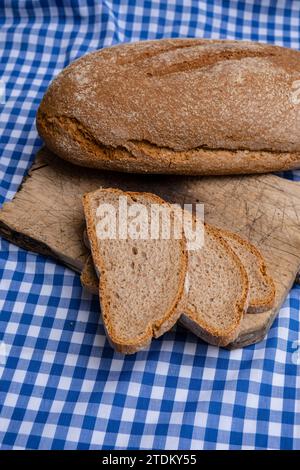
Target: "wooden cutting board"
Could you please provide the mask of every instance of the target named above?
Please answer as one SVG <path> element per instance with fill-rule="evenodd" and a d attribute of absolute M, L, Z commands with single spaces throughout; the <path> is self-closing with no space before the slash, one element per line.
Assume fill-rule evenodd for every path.
<path fill-rule="evenodd" d="M 116 174 L 77 167 L 61 160 L 46 149 L 42 149 L 38 154 L 34 163 L 13 201 L 5 204 L 0 212 L 0 235 L 23 248 L 58 259 L 76 272 L 81 272 L 88 255 L 82 236 L 85 224 L 81 202 L 82 194 L 100 187 L 118 187 L 129 190 L 151 191 L 172 202 L 182 203 L 203 202 L 205 206 L 205 221 L 232 230 L 252 241 L 264 254 L 269 270 L 276 282 L 276 306 L 270 311 L 258 314 L 245 314 L 238 337 L 229 347 L 235 348 L 248 345 L 259 341 L 265 336 L 295 279 L 300 266 L 300 185 L 273 175 L 262 175 L 223 177 L 190 177 Z"/>

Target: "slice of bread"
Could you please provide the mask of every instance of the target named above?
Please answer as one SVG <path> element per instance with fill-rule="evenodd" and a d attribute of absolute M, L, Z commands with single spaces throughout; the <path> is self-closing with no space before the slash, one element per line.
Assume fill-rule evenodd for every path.
<path fill-rule="evenodd" d="M 113 239 L 101 239 L 98 235 L 98 224 L 100 219 L 97 210 L 102 202 L 117 210 L 119 206 L 120 196 L 127 197 L 128 208 L 136 203 L 142 204 L 146 209 L 150 209 L 152 204 L 157 204 L 166 208 L 171 218 L 175 219 L 172 207 L 154 194 L 126 192 L 114 189 L 101 189 L 83 196 L 83 203 L 87 226 L 87 233 L 91 249 L 93 260 L 97 273 L 100 278 L 99 287 L 99 294 L 103 319 L 108 338 L 117 351 L 127 354 L 133 353 L 146 347 L 153 337 L 158 337 L 171 328 L 176 322 L 181 312 L 176 308 L 182 296 L 187 265 L 187 257 L 184 237 L 177 239 L 171 235 L 171 239 L 164 239 L 160 233 L 158 239 L 122 239 L 118 236 Z"/>
<path fill-rule="evenodd" d="M 188 252 L 188 272 L 185 284 L 185 291 L 182 299 L 178 307 L 181 312 L 180 322 L 187 328 L 202 339 L 213 345 L 225 346 L 235 339 L 238 333 L 238 328 L 247 307 L 249 282 L 246 271 L 239 258 L 222 237 L 218 229 L 205 224 L 204 243 L 202 248 Z"/>
<path fill-rule="evenodd" d="M 252 244 L 235 233 L 225 230 L 215 228 L 215 231 L 223 238 L 238 255 L 243 264 L 248 276 L 249 282 L 249 296 L 247 313 L 260 312 L 271 308 L 274 302 L 275 292 L 275 288 L 273 280 L 266 272 L 266 266 L 263 257 L 257 248 Z M 83 286 L 87 288 L 90 292 L 98 294 L 98 278 L 94 269 L 93 260 L 89 257 L 85 265 L 81 275 L 81 281 Z M 211 341 L 206 331 L 201 330 L 197 328 L 199 336 L 209 342 Z M 188 275 L 187 273 L 185 288 L 188 289 Z M 184 317 L 181 317 L 181 323 L 186 325 L 188 320 L 184 322 Z M 195 326 L 191 325 L 192 331 L 196 331 Z"/>
<path fill-rule="evenodd" d="M 249 281 L 249 302 L 247 310 L 247 313 L 259 313 L 268 310 L 273 306 L 275 298 L 275 286 L 273 280 L 267 273 L 266 265 L 262 255 L 256 247 L 248 241 L 236 234 L 226 230 L 220 230 L 221 235 L 231 247 L 239 257 L 245 267 Z"/>

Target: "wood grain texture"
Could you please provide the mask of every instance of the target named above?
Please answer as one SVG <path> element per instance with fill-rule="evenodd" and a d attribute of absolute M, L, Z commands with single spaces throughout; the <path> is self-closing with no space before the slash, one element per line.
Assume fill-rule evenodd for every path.
<path fill-rule="evenodd" d="M 273 175 L 221 177 L 183 177 L 177 176 L 129 175 L 104 172 L 76 167 L 57 158 L 46 149 L 42 149 L 38 154 L 35 162 L 13 201 L 5 204 L 0 212 L 0 234 L 5 238 L 20 246 L 45 255 L 53 256 L 77 272 L 81 272 L 89 254 L 83 242 L 84 219 L 81 201 L 82 194 L 100 187 L 119 187 L 125 190 L 137 190 L 154 192 L 171 202 L 184 203 L 201 202 L 205 203 L 205 220 L 217 226 L 232 230 L 245 237 L 259 248 L 265 257 L 268 268 L 276 284 L 276 298 L 275 307 L 270 311 L 258 314 L 248 314 L 244 317 L 237 340 L 229 346 L 233 348 L 244 346 L 257 342 L 265 336 L 296 277 L 300 264 L 300 185 Z"/>

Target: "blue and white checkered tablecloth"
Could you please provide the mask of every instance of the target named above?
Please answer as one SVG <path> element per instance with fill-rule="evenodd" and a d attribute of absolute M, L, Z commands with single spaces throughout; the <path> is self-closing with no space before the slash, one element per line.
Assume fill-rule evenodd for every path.
<path fill-rule="evenodd" d="M 81 289 L 78 275 L 48 259 L 22 250 L 0 239 L 0 440 L 2 449 L 152 449 L 300 449 L 300 443 L 300 351 L 299 314 L 300 286 L 293 287 L 265 341 L 253 346 L 231 352 L 207 345 L 180 328 L 153 342 L 149 350 L 127 358 L 114 353 L 106 340 L 99 314 L 98 299 Z M 222 1 L 165 0 L 161 1 L 95 0 L 58 1 L 50 0 L 0 0 L 0 109 L 1 113 L 0 202 L 12 199 L 41 144 L 34 123 L 37 107 L 50 81 L 62 68 L 86 52 L 119 42 L 168 37 L 198 37 L 258 40 L 300 49 L 300 0 Z M 287 174 L 292 179 L 300 179 L 300 171 Z"/>

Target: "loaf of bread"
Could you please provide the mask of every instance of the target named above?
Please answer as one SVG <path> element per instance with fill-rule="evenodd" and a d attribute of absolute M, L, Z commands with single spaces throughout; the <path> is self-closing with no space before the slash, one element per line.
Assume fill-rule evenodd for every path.
<path fill-rule="evenodd" d="M 129 172 L 137 172 L 191 174 L 222 174 L 255 173 L 300 167 L 300 52 L 285 48 L 251 42 L 193 39 L 165 39 L 116 46 L 88 54 L 73 63 L 60 73 L 50 86 L 42 101 L 37 114 L 37 129 L 48 147 L 61 157 L 82 166 Z"/>
<path fill-rule="evenodd" d="M 210 344 L 225 346 L 236 338 L 244 313 L 249 305 L 250 298 L 255 300 L 254 307 L 266 305 L 266 301 L 271 302 L 270 293 L 267 287 L 268 279 L 261 270 L 264 264 L 259 252 L 254 252 L 251 245 L 236 235 L 226 232 L 226 238 L 235 240 L 234 250 L 224 238 L 222 231 L 205 224 L 204 229 L 204 244 L 189 251 L 185 238 L 153 239 L 109 238 L 100 236 L 97 226 L 101 219 L 99 209 L 105 205 L 105 210 L 109 205 L 117 212 L 121 195 L 126 198 L 130 205 L 137 203 L 150 213 L 154 202 L 160 208 L 165 208 L 169 214 L 173 214 L 171 206 L 153 194 L 126 192 L 115 189 L 100 189 L 84 195 L 83 203 L 87 226 L 85 242 L 90 247 L 95 268 L 99 279 L 93 280 L 94 270 L 89 262 L 81 276 L 82 283 L 95 292 L 99 292 L 103 321 L 109 341 L 117 351 L 128 354 L 145 348 L 153 337 L 158 337 L 170 328 L 180 318 L 181 323 Z M 246 269 L 236 251 L 241 253 L 247 267 Z M 252 292 L 250 297 L 249 284 L 250 279 Z M 151 225 L 153 221 L 150 214 Z"/>

